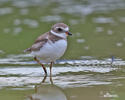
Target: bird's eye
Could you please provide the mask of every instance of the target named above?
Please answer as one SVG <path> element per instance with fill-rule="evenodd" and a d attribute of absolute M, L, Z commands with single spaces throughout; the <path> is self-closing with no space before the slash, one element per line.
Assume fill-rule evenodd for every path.
<path fill-rule="evenodd" d="M 56 29 L 61 32 L 62 31 L 64 31 L 60 28 Z"/>

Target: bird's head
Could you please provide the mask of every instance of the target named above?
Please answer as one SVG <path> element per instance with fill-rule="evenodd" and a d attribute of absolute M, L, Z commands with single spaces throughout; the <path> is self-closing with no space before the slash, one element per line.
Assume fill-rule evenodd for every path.
<path fill-rule="evenodd" d="M 50 32 L 55 35 L 63 38 L 67 38 L 67 36 L 72 35 L 69 31 L 69 29 L 68 25 L 67 25 L 63 23 L 57 23 L 53 25 Z"/>

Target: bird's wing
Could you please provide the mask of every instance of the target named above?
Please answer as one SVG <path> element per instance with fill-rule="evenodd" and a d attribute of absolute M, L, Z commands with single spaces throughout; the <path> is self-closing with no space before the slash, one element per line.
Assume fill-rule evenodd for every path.
<path fill-rule="evenodd" d="M 43 45 L 47 43 L 48 40 L 47 35 L 48 37 L 48 33 L 46 33 L 42 35 L 37 38 L 34 43 L 31 47 L 23 51 L 26 52 L 36 51 L 40 50 L 41 47 L 43 47 Z"/>

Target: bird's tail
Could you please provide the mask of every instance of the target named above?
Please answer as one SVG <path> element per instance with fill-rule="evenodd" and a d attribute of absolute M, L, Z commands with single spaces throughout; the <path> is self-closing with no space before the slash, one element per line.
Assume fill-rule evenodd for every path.
<path fill-rule="evenodd" d="M 31 52 L 31 48 L 27 48 L 29 49 L 25 49 L 24 52 L 24 53 L 29 52 Z"/>

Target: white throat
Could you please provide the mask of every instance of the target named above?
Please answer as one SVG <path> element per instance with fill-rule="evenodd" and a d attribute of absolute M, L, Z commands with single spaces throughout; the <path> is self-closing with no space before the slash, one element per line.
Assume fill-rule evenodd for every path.
<path fill-rule="evenodd" d="M 53 31 L 53 30 L 49 31 L 53 34 L 62 38 L 67 38 L 66 33 L 59 33 L 59 34 Z"/>

